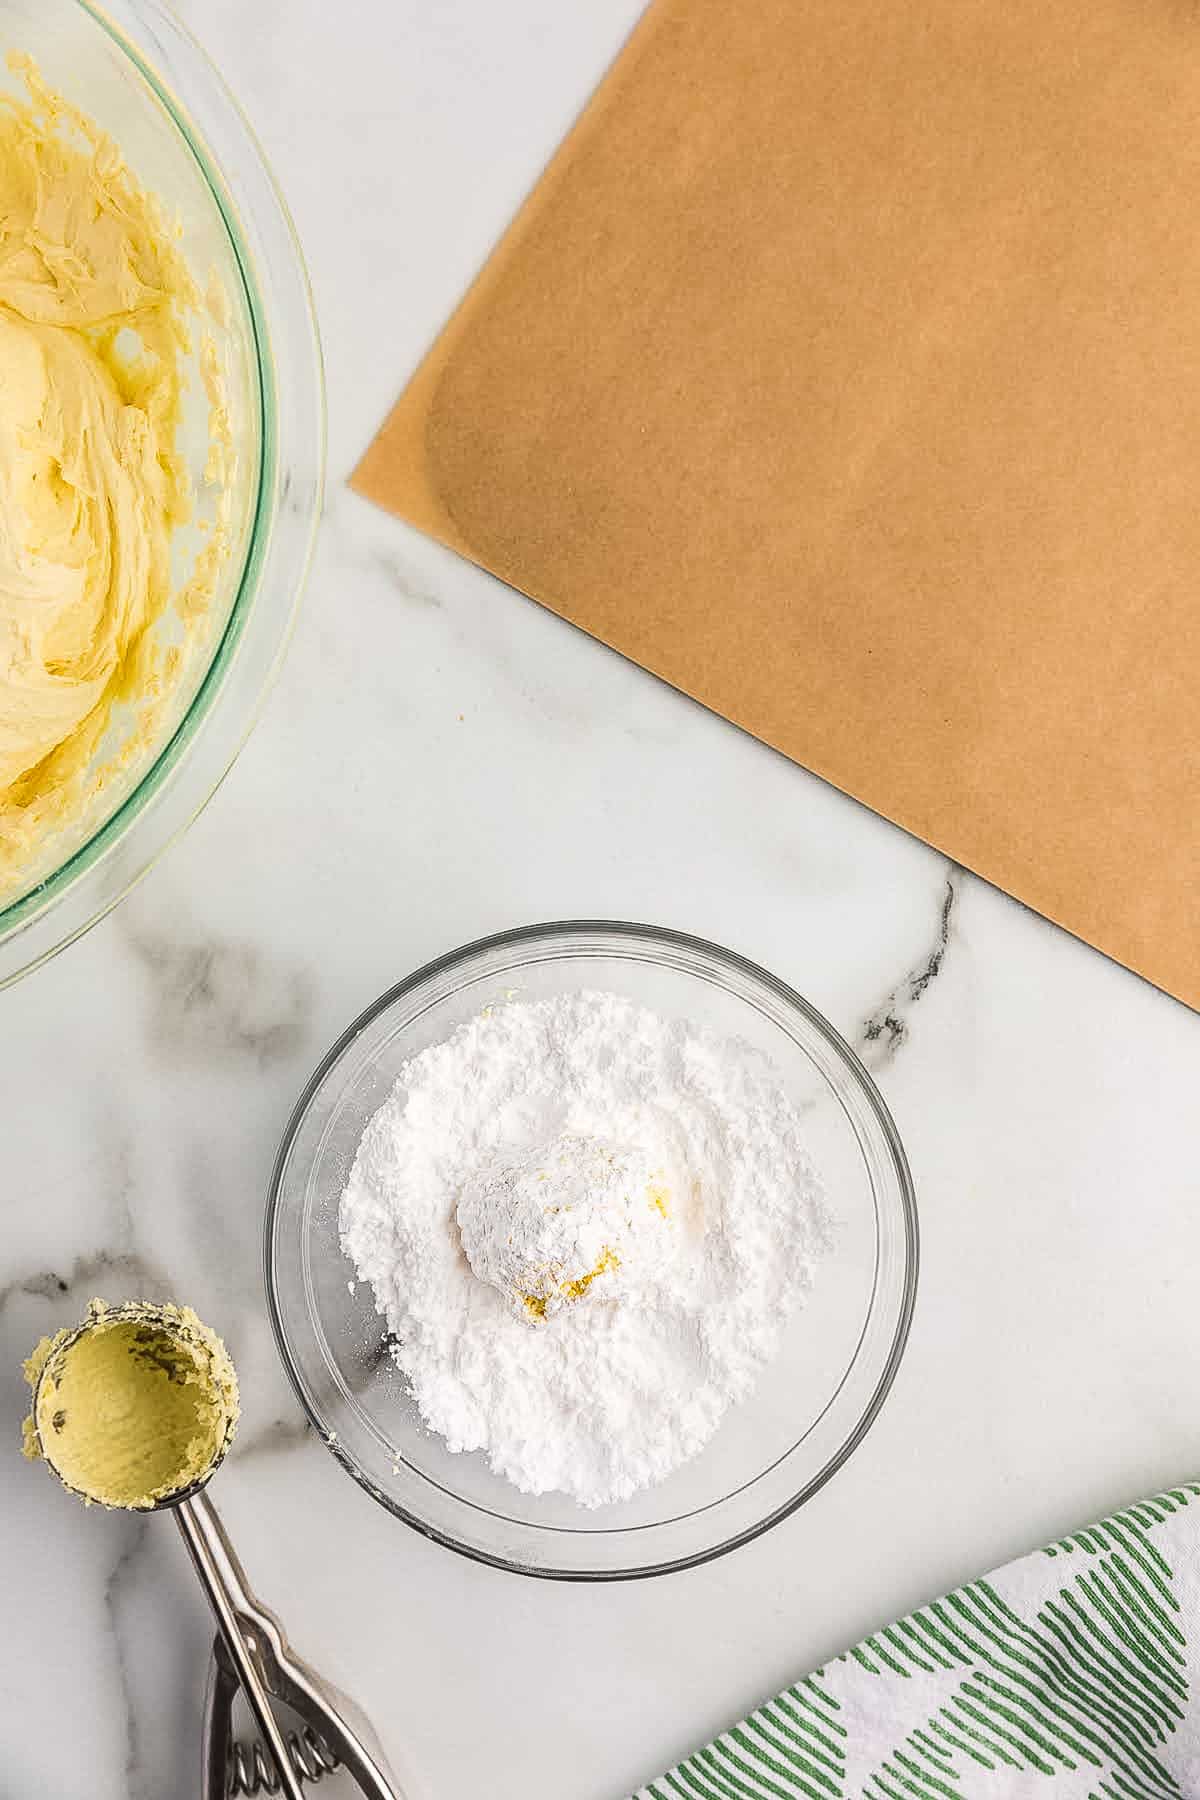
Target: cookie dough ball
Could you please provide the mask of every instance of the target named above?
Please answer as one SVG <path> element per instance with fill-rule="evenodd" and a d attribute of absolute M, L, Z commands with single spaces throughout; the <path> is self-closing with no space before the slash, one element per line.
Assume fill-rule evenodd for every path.
<path fill-rule="evenodd" d="M 662 1265 L 673 1249 L 671 1199 L 662 1162 L 651 1154 L 590 1136 L 563 1134 L 531 1147 L 497 1152 L 460 1195 L 457 1217 L 463 1247 L 476 1277 L 494 1286 L 529 1323 L 540 1326 L 568 1309 L 599 1299 L 618 1300 L 645 1274 Z"/>

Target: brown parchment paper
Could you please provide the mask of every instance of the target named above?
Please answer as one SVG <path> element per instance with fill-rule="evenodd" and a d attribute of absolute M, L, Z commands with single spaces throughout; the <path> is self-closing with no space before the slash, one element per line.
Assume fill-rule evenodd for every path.
<path fill-rule="evenodd" d="M 656 0 L 358 469 L 355 486 L 1189 1003 L 1200 1002 L 1200 9 L 1186 0 Z"/>

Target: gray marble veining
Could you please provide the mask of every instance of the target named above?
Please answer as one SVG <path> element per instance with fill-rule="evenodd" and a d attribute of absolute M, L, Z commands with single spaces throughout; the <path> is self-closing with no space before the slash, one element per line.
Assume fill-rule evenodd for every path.
<path fill-rule="evenodd" d="M 148 1517 L 125 1520 L 122 1533 L 124 1541 L 104 1585 L 104 1602 L 112 1657 L 117 1671 L 124 1712 L 126 1748 L 123 1773 L 133 1800 L 144 1791 L 144 1760 L 139 1717 L 139 1694 L 132 1681 L 128 1643 L 129 1628 L 126 1618 L 127 1591 L 136 1579 L 146 1551 L 151 1529 L 161 1529 L 160 1523 Z"/>
<path fill-rule="evenodd" d="M 221 1064 L 229 1057 L 247 1057 L 262 1065 L 290 1058 L 306 1041 L 312 1006 L 312 981 L 308 970 L 300 964 L 287 965 L 254 941 L 186 940 L 129 926 L 129 942 L 148 972 L 154 994 L 148 1038 L 164 1058 Z"/>
<path fill-rule="evenodd" d="M 285 1618 L 296 1646 L 363 1704 L 431 1800 L 553 1792 L 556 1800 L 614 1800 L 790 1678 L 930 1595 L 1123 1500 L 1194 1473 L 1196 1113 L 1200 1020 L 903 834 L 362 501 L 343 484 L 374 428 L 634 18 L 638 0 L 364 1 L 356 7 L 187 0 L 183 10 L 247 107 L 293 205 L 322 315 L 330 389 L 331 492 L 311 582 L 284 673 L 240 762 L 202 818 L 115 916 L 0 1002 L 5 1224 L 0 1246 L 0 1498 L 6 1528 L 3 1800 L 191 1800 L 197 1791 L 199 1699 L 211 1630 L 173 1531 L 83 1510 L 15 1453 L 26 1396 L 18 1365 L 39 1335 L 75 1318 L 93 1293 L 174 1292 L 224 1330 L 242 1376 L 246 1419 L 218 1497 L 254 1585 Z M 593 1589 L 525 1582 L 465 1563 L 402 1528 L 348 1481 L 305 1422 L 279 1366 L 261 1294 L 261 1209 L 275 1150 L 294 1101 L 326 1046 L 376 993 L 431 956 L 505 925 L 575 915 L 638 918 L 688 929 L 742 950 L 806 994 L 870 1061 L 904 1136 L 919 1191 L 924 1262 L 915 1328 L 895 1389 L 878 1423 L 837 1479 L 795 1518 L 731 1558 L 672 1580 Z M 71 1703 L 69 1730 L 47 1700 L 48 1668 Z"/>
<path fill-rule="evenodd" d="M 860 1034 L 860 1044 L 869 1067 L 876 1070 L 894 1057 L 909 1035 L 911 1012 L 941 973 L 951 940 L 955 909 L 966 874 L 952 864 L 946 876 L 936 926 L 936 935 L 929 951 L 890 991 L 884 1001 L 864 1021 Z"/>

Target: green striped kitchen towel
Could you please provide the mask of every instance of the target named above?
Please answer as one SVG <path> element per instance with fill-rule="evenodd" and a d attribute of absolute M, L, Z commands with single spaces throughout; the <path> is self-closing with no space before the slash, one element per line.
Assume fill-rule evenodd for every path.
<path fill-rule="evenodd" d="M 1200 1484 L 1190 1484 L 1144 1501 L 936 1601 L 870 1638 L 781 1694 L 641 1791 L 635 1800 L 997 1800 L 1155 1800 L 1167 1796 L 1200 1796 L 1200 1707 L 1189 1706 L 1190 1645 L 1200 1642 L 1200 1506 L 1185 1516 Z"/>

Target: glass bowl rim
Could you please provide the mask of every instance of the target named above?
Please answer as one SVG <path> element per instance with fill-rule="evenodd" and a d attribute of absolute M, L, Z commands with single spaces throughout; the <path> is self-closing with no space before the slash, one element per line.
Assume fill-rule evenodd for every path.
<path fill-rule="evenodd" d="M 100 0 L 75 0 L 140 75 L 175 128 L 194 163 L 220 217 L 241 285 L 252 338 L 252 360 L 260 433 L 252 510 L 232 605 L 188 706 L 113 813 L 101 821 L 62 863 L 0 907 L 0 946 L 14 942 L 28 929 L 42 926 L 60 903 L 82 886 L 123 842 L 185 762 L 225 686 L 262 589 L 277 512 L 281 449 L 276 374 L 271 349 L 270 310 L 255 275 L 254 262 L 226 177 L 200 126 L 192 118 L 186 101 Z M 314 298 L 301 244 L 287 203 L 247 117 L 206 52 L 174 12 L 171 27 L 212 83 L 209 99 L 221 103 L 257 159 L 290 243 L 308 314 L 314 352 L 313 372 L 318 429 L 316 503 L 308 527 L 302 566 L 269 671 L 259 687 L 255 705 L 190 806 L 186 819 L 138 860 L 119 889 L 88 909 L 88 916 L 37 948 L 29 960 L 0 973 L 0 988 L 36 969 L 101 920 L 150 870 L 216 792 L 248 736 L 277 671 L 295 622 L 319 527 L 326 458 L 326 401 L 323 364 Z"/>
<path fill-rule="evenodd" d="M 339 1465 L 383 1508 L 421 1535 L 473 1561 L 535 1579 L 586 1582 L 643 1579 L 701 1566 L 750 1542 L 793 1514 L 833 1477 L 862 1442 L 881 1411 L 902 1361 L 914 1314 L 920 1265 L 920 1236 L 915 1187 L 904 1147 L 889 1108 L 865 1065 L 835 1027 L 801 994 L 750 958 L 707 939 L 671 928 L 628 921 L 579 918 L 529 924 L 477 938 L 421 965 L 364 1007 L 320 1060 L 290 1114 L 277 1151 L 268 1186 L 263 1239 L 264 1275 L 268 1312 L 277 1349 L 292 1388 L 308 1420 Z M 631 1568 L 568 1568 L 532 1566 L 468 1542 L 418 1516 L 380 1490 L 339 1441 L 331 1441 L 329 1427 L 311 1400 L 286 1335 L 275 1281 L 273 1253 L 283 1178 L 294 1142 L 311 1105 L 333 1068 L 357 1037 L 406 994 L 478 956 L 544 942 L 553 945 L 584 934 L 607 935 L 617 940 L 612 953 L 620 955 L 620 942 L 700 954 L 765 987 L 776 998 L 799 1013 L 841 1061 L 879 1125 L 894 1177 L 901 1224 L 904 1271 L 895 1324 L 887 1354 L 866 1405 L 836 1451 L 788 1500 L 748 1526 L 700 1550 Z"/>

